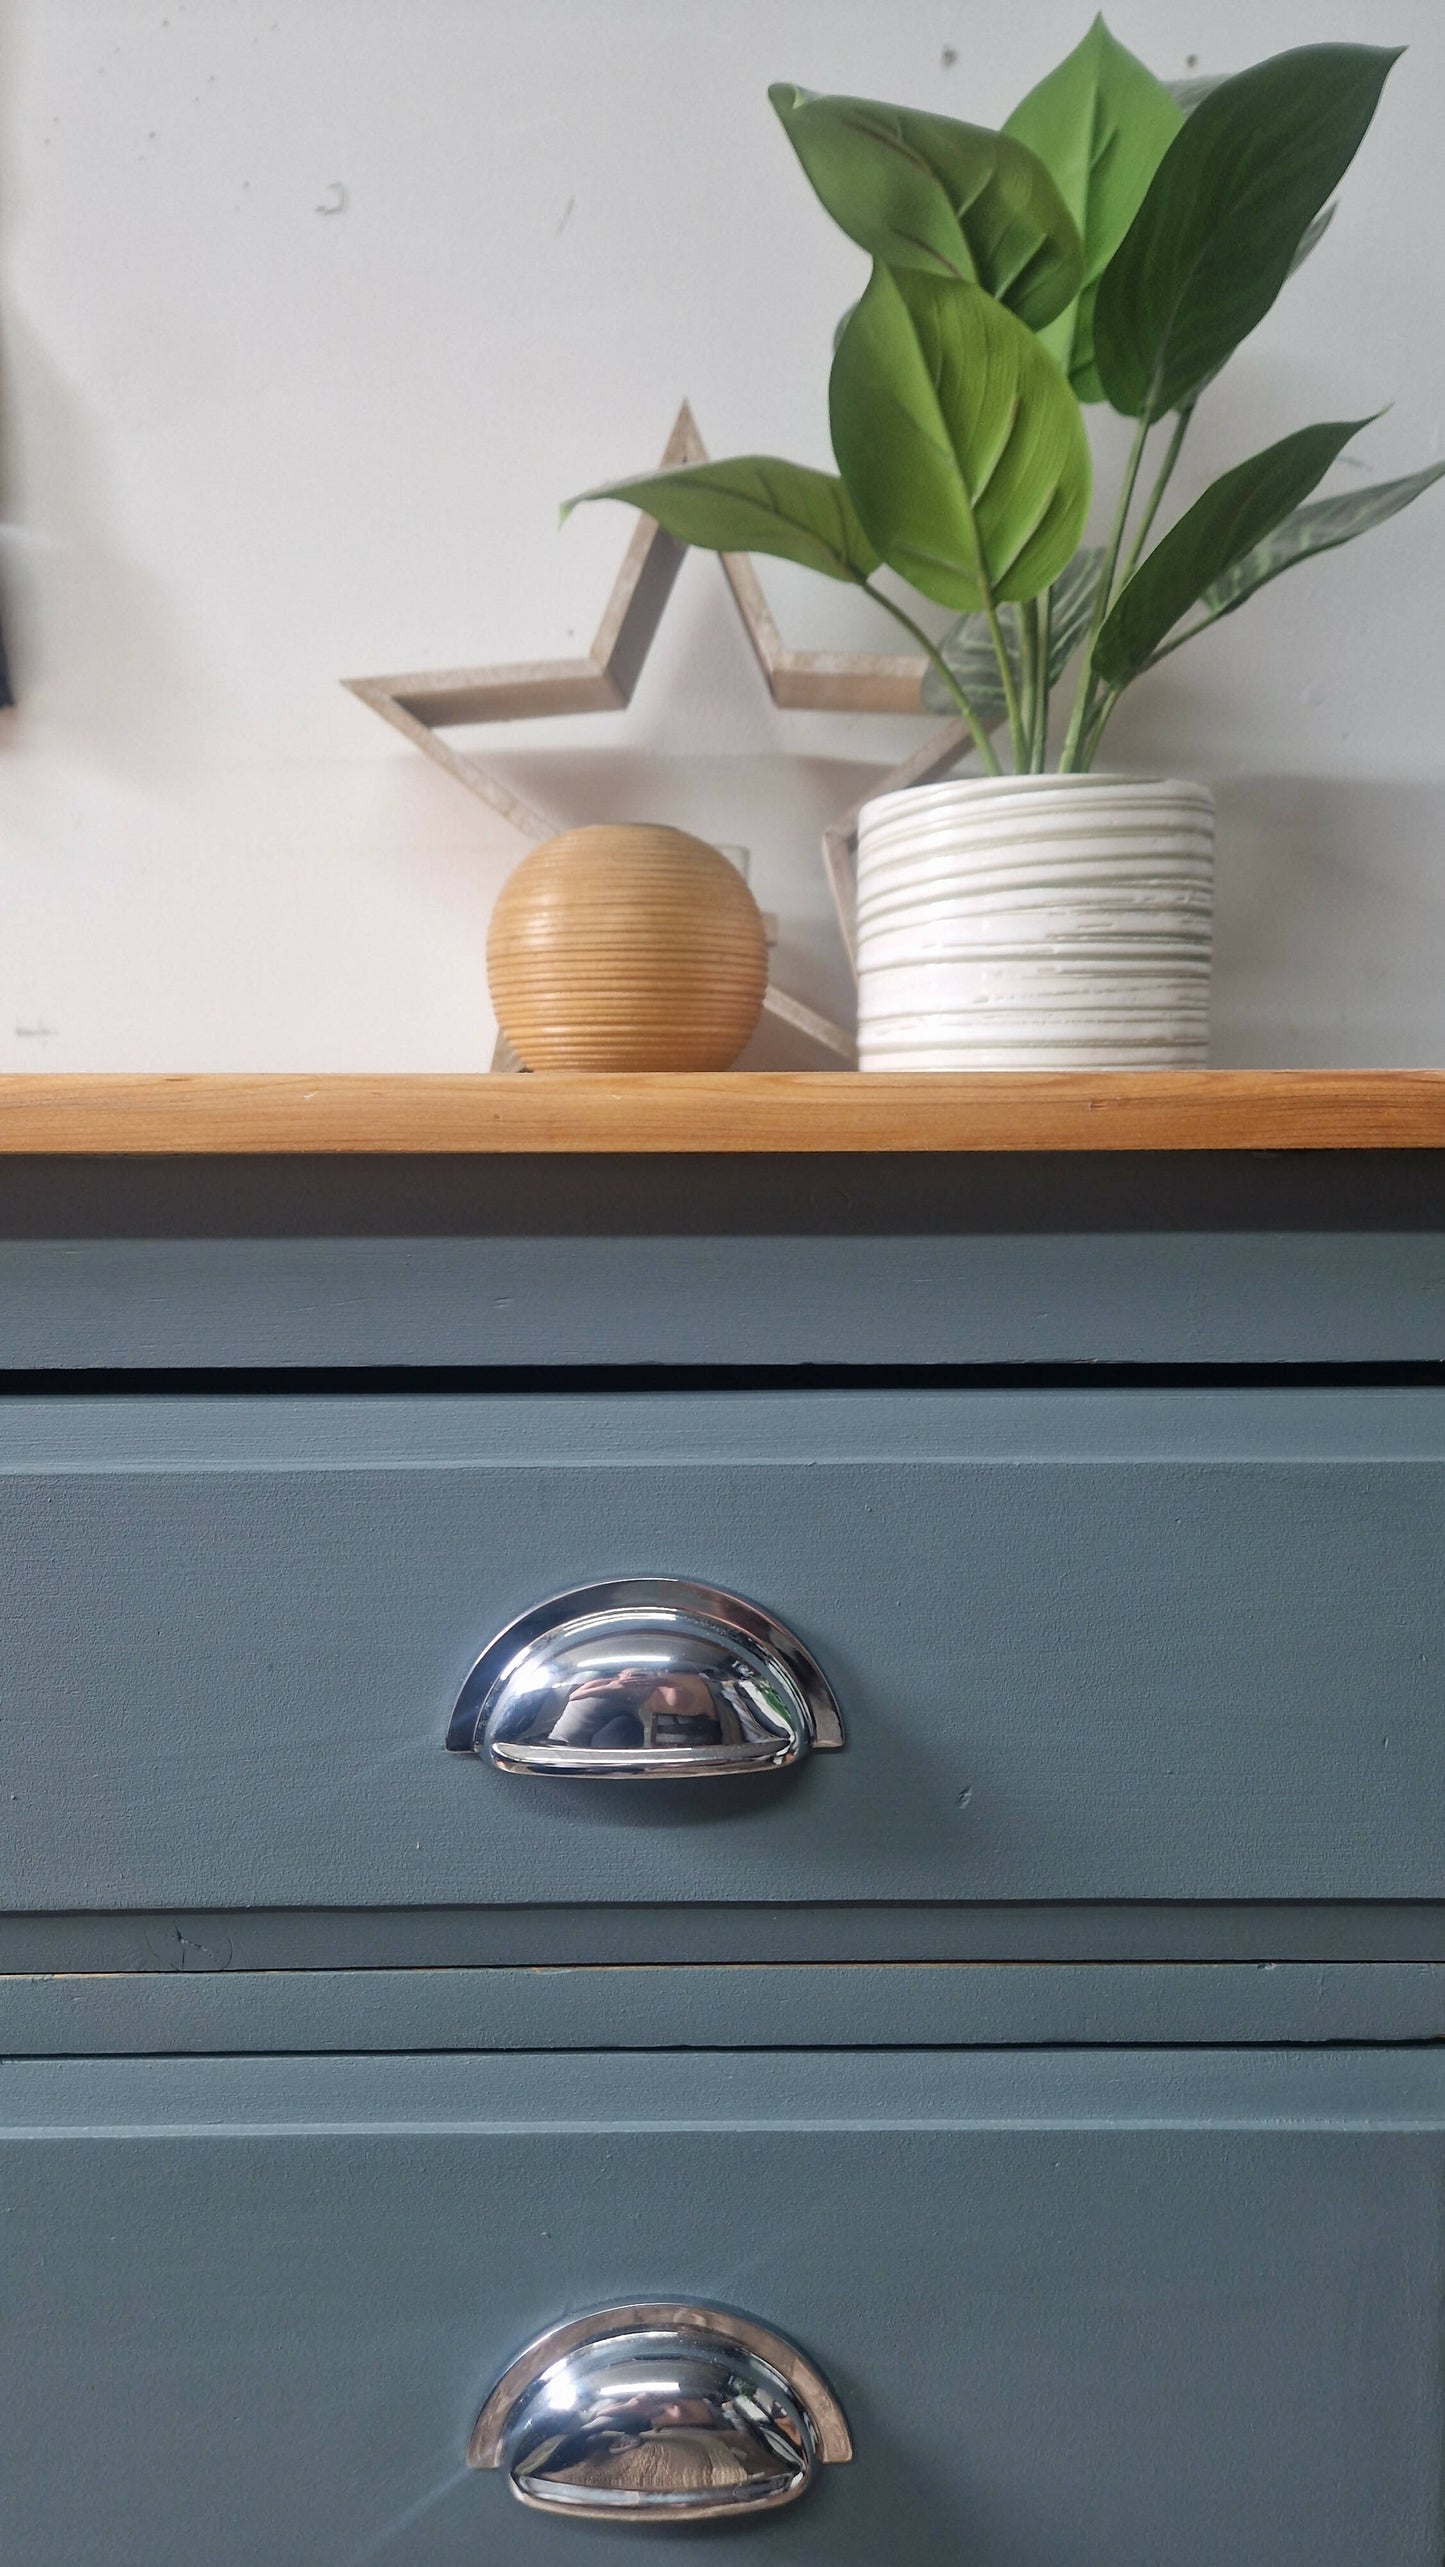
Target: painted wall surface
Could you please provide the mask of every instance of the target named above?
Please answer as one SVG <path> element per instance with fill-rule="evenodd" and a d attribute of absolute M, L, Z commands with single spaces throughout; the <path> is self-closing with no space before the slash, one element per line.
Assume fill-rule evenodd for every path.
<path fill-rule="evenodd" d="M 895 0 L 6 0 L 0 11 L 0 318 L 4 435 L 0 584 L 22 706 L 0 724 L 0 1068 L 448 1069 L 485 1066 L 494 1034 L 482 967 L 486 912 L 517 846 L 489 812 L 341 690 L 344 675 L 563 656 L 587 645 L 630 530 L 622 510 L 588 511 L 557 532 L 561 496 L 652 460 L 685 393 L 714 452 L 768 449 L 826 463 L 825 377 L 832 331 L 864 264 L 816 207 L 765 102 L 769 78 L 898 98 L 993 122 L 1085 29 L 1089 0 Z M 1445 735 L 1441 721 L 1445 490 L 1352 551 L 1293 575 L 1164 670 L 1115 725 L 1117 763 L 1206 777 L 1221 795 L 1217 1060 L 1413 1063 L 1445 1059 Z M 1327 240 L 1202 410 L 1183 490 L 1302 421 L 1392 408 L 1361 436 L 1336 480 L 1402 472 L 1445 451 L 1445 330 L 1439 210 L 1445 11 L 1418 0 L 1114 0 L 1114 29 L 1169 77 L 1321 38 L 1408 43 Z M 674 819 L 752 849 L 755 886 L 782 918 L 782 977 L 815 1003 L 842 1013 L 848 982 L 815 851 L 817 831 L 921 726 L 772 710 L 713 562 L 690 560 L 630 713 L 489 735 L 507 774 L 566 821 L 625 814 Z M 892 647 L 852 596 L 768 564 L 767 593 L 791 642 Z"/>

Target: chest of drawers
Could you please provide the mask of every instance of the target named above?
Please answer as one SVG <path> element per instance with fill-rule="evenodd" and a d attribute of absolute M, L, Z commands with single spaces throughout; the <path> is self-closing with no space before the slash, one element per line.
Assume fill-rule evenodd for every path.
<path fill-rule="evenodd" d="M 1438 2567 L 1445 2539 L 1441 2204 L 1445 2183 L 1445 1080 L 0 1082 L 0 2544 L 33 2567 L 434 2567 L 703 2554 L 710 2540 L 817 2566 Z M 605 1581 L 622 1589 L 537 1698 L 579 1772 L 519 1771 L 445 1743 L 478 1654 L 536 1606 Z M 789 1665 L 816 1669 L 843 1744 L 724 1774 L 695 1770 L 788 1710 Z M 798 1654 L 716 1661 L 731 1596 Z M 606 1768 L 623 1749 L 664 1758 L 646 1781 Z M 656 1599 L 711 1596 L 685 1633 Z"/>

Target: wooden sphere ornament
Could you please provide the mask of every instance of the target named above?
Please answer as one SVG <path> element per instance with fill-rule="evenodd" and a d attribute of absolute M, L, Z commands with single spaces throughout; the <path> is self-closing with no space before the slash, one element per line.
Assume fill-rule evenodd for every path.
<path fill-rule="evenodd" d="M 681 830 L 648 824 L 607 824 L 568 830 L 532 850 L 509 876 L 493 911 L 487 943 L 488 982 L 501 1031 L 527 1070 L 696 1071 L 727 1069 L 738 1057 L 757 1025 L 768 984 L 767 944 L 763 918 L 739 870 L 714 848 Z"/>

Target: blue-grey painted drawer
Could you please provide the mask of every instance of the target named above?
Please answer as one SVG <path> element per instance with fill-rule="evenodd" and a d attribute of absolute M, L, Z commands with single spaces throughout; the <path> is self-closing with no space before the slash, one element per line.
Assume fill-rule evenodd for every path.
<path fill-rule="evenodd" d="M 571 2312 L 620 2300 L 693 2297 L 747 2310 L 801 2343 L 830 2376 L 855 2438 L 855 2460 L 739 2538 L 748 2555 L 822 2567 L 1225 2567 L 1438 2567 L 1442 2546 L 1441 2187 L 1445 2177 L 1445 2061 L 1437 2051 L 1128 2052 L 504 2059 L 113 2061 L 0 2069 L 0 2508 L 4 2556 L 37 2567 L 567 2567 L 709 2555 L 707 2540 L 555 2521 L 516 2506 L 502 2478 L 462 2466 L 469 2428 L 492 2379 L 527 2339 Z"/>
<path fill-rule="evenodd" d="M 39 1399 L 0 1406 L 0 1908 L 43 1909 L 590 1902 L 1441 1899 L 1445 1884 L 1445 1393 L 1340 1389 L 469 1398 Z M 481 1643 L 534 1600 L 594 1577 L 659 1572 L 690 1576 L 759 1599 L 810 1643 L 841 1697 L 848 1745 L 789 1776 L 659 1787 L 509 1778 L 442 1748 L 455 1689 Z"/>

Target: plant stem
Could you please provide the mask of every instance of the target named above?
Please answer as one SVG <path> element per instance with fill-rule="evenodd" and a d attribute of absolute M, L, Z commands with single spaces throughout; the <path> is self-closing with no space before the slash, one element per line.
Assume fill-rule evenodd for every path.
<path fill-rule="evenodd" d="M 1046 756 L 1050 699 L 1049 667 L 1052 643 L 1053 596 L 1051 587 L 1041 597 L 1029 601 L 1024 610 L 1025 621 L 1032 627 L 1034 660 L 1036 672 L 1032 730 L 1029 751 L 1029 772 L 1042 773 Z"/>
<path fill-rule="evenodd" d="M 923 630 L 903 608 L 864 578 L 859 578 L 858 584 L 867 595 L 909 633 L 922 650 L 959 709 L 968 727 L 986 773 L 998 778 L 1002 771 L 988 731 L 941 654 Z"/>
<path fill-rule="evenodd" d="M 1032 771 L 1033 747 L 1037 727 L 1039 698 L 1042 675 L 1038 605 L 1037 599 L 1029 599 L 1016 608 L 1023 682 L 1021 693 L 1023 748 L 1020 771 Z"/>
<path fill-rule="evenodd" d="M 1015 772 L 1023 772 L 1027 766 L 1028 752 L 1017 687 L 999 614 L 990 590 L 984 589 L 983 608 L 998 664 L 1007 713 Z"/>
<path fill-rule="evenodd" d="M 1034 601 L 1030 598 L 1024 605 L 1013 609 L 1019 636 L 1019 665 L 1022 669 L 1022 681 L 1019 685 L 1019 717 L 1022 721 L 1022 756 L 1016 762 L 1016 773 L 1026 773 L 1034 751 L 1034 722 L 1039 704 L 1039 620 L 1034 612 Z"/>
<path fill-rule="evenodd" d="M 1110 688 L 1105 691 L 1102 701 L 1093 719 L 1083 747 L 1080 771 L 1087 772 L 1091 769 L 1105 730 L 1124 690 L 1120 688 Z"/>
<path fill-rule="evenodd" d="M 1094 691 L 1093 652 L 1111 602 L 1120 550 L 1142 462 L 1144 447 L 1152 424 L 1147 407 L 1136 424 L 1088 628 L 1079 683 L 1059 763 L 1059 772 L 1078 772 L 1081 745 L 1092 710 Z"/>
<path fill-rule="evenodd" d="M 1126 584 L 1136 568 L 1176 464 L 1193 415 L 1193 403 L 1177 411 L 1170 438 L 1143 515 L 1129 551 L 1119 584 Z"/>
<path fill-rule="evenodd" d="M 1220 620 L 1230 609 L 1224 608 L 1206 614 L 1154 650 L 1145 664 L 1146 670 L 1151 670 L 1175 651 Z"/>

